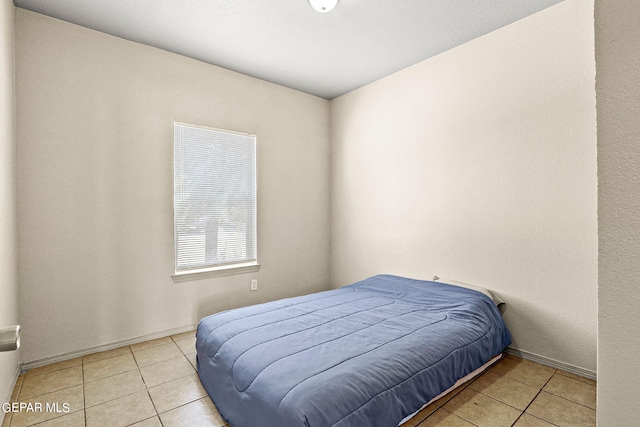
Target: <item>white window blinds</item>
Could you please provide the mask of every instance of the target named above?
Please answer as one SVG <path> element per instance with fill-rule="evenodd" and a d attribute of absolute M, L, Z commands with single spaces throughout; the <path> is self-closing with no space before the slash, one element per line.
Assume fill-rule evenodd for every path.
<path fill-rule="evenodd" d="M 257 262 L 256 223 L 256 136 L 251 135 L 174 123 L 174 219 L 175 241 L 175 267 L 176 273 L 210 269 Z"/>

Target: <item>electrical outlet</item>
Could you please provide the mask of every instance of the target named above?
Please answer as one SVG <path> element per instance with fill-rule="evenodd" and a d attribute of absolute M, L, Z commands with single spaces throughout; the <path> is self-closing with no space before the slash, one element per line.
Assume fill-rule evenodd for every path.
<path fill-rule="evenodd" d="M 258 280 L 256 279 L 252 279 L 251 281 L 250 290 L 252 291 L 256 291 L 258 288 Z"/>

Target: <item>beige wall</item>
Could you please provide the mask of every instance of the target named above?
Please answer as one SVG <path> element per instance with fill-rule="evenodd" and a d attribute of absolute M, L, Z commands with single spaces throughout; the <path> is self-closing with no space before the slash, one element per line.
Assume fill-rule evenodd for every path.
<path fill-rule="evenodd" d="M 596 368 L 597 298 L 596 140 L 593 35 L 593 3 L 580 0 L 569 0 L 336 99 L 331 102 L 332 144 L 332 228 L 331 261 L 333 286 L 338 287 L 380 272 L 427 279 L 436 275 L 488 286 L 499 292 L 509 304 L 505 317 L 514 337 L 515 348 L 593 372 Z"/>
<path fill-rule="evenodd" d="M 510 302 L 506 317 L 518 348 L 595 372 L 597 238 L 596 233 L 595 131 L 592 3 L 569 0 L 330 102 L 179 56 L 20 10 L 17 15 L 19 226 L 21 320 L 25 329 L 23 362 L 192 324 L 209 312 L 324 289 L 329 281 L 329 234 L 332 240 L 331 280 L 335 288 L 381 271 L 423 278 L 436 274 L 492 286 Z M 172 283 L 171 184 L 171 124 L 173 120 L 257 133 L 258 147 L 260 273 L 177 284 Z M 12 203 L 3 203 L 0 226 L 12 229 Z M 17 262 L 9 239 L 2 241 L 2 261 Z M 2 53 L 12 47 L 13 27 L 3 25 Z M 13 180 L 13 166 L 3 152 L 1 172 Z M 3 201 L 16 197 L 10 184 L 0 188 Z M 261 283 L 258 293 L 248 292 L 248 281 L 256 276 Z M 332 176 L 329 169 L 329 123 L 332 127 Z M 3 91 L 12 85 L 3 60 Z M 1 310 L 15 323 L 15 304 Z M 15 273 L 3 268 L 15 295 Z M 13 8 L 4 7 L 2 18 L 13 22 Z M 2 150 L 14 150 L 3 138 Z"/>
<path fill-rule="evenodd" d="M 14 126 L 15 119 L 14 108 L 14 19 L 15 9 L 12 2 L 7 0 L 1 0 L 0 5 L 0 328 L 18 324 L 17 280 L 16 267 L 17 260 L 16 241 L 16 211 L 15 149 Z M 18 352 L 0 352 L 0 403 L 5 401 L 12 389 L 18 366 Z M 4 415 L 0 410 L 0 424 Z"/>
<path fill-rule="evenodd" d="M 329 280 L 329 108 L 328 101 L 170 53 L 96 32 L 20 9 L 17 13 L 17 141 L 20 314 L 24 330 L 24 362 L 195 324 L 201 317 L 224 309 L 327 289 Z M 172 166 L 173 120 L 257 134 L 258 142 L 258 243 L 260 272 L 173 284 Z M 249 292 L 251 278 L 259 278 L 259 291 Z"/>
<path fill-rule="evenodd" d="M 24 362 L 193 323 L 206 312 L 321 289 L 327 278 L 328 219 L 327 102 L 198 62 L 18 10 L 21 321 L 26 328 Z M 495 287 L 510 303 L 506 318 L 514 333 L 516 347 L 594 370 L 595 322 L 595 193 L 592 30 L 589 2 L 568 1 L 333 101 L 333 282 L 336 287 L 382 271 L 424 278 L 436 273 Z M 640 33 L 633 19 L 640 11 L 637 4 L 597 0 L 595 22 L 598 106 L 599 304 L 598 375 L 599 426 L 624 425 L 640 417 L 637 409 L 639 373 L 634 367 L 640 350 L 637 293 L 639 182 L 638 110 Z M 171 283 L 170 122 L 178 120 L 258 133 L 259 140 L 261 273 L 181 284 Z M 14 8 L 10 1 L 0 2 L 0 306 L 0 326 L 17 323 L 13 80 Z M 0 354 L 0 394 L 10 391 L 18 360 L 17 352 Z M 249 277 L 260 278 L 260 292 L 247 292 Z"/>
<path fill-rule="evenodd" d="M 640 418 L 640 369 L 637 364 L 640 351 L 640 317 L 638 309 L 640 304 L 640 182 L 640 50 L 639 3 L 607 0 L 595 0 L 595 40 L 598 141 L 598 179 L 599 267 L 598 271 L 599 317 L 598 344 L 598 425 L 605 427 L 638 425 Z"/>

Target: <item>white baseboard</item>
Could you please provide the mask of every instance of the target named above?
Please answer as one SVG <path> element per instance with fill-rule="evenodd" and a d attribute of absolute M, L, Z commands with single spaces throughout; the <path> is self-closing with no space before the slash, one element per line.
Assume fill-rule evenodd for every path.
<path fill-rule="evenodd" d="M 593 371 L 573 365 L 523 350 L 510 347 L 508 347 L 505 352 L 514 356 L 520 357 L 524 359 L 539 363 L 554 368 L 563 370 L 589 379 L 596 380 L 597 378 L 597 373 Z"/>
<path fill-rule="evenodd" d="M 27 362 L 21 364 L 21 372 L 24 373 L 30 369 L 58 362 L 67 360 L 86 355 L 98 352 L 105 351 L 125 346 L 139 343 L 155 339 L 190 331 L 195 329 L 197 325 L 193 324 L 167 330 L 144 335 L 128 339 L 122 340 L 65 353 Z"/>

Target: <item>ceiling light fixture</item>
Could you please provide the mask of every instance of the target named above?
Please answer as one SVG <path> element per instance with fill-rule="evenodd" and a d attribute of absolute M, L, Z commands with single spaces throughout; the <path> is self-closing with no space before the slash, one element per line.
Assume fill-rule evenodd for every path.
<path fill-rule="evenodd" d="M 339 0 L 309 0 L 309 1 L 311 5 L 315 10 L 319 12 L 324 13 L 331 11 L 336 5 L 338 1 Z"/>

